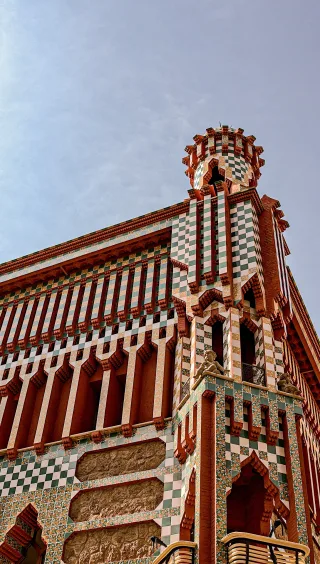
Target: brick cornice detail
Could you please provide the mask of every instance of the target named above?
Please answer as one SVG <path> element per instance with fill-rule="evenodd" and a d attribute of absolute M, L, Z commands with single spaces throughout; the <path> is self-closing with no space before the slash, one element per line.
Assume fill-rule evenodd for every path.
<path fill-rule="evenodd" d="M 256 210 L 258 215 L 259 215 L 263 212 L 264 208 L 262 200 L 260 198 L 256 188 L 252 187 L 242 191 L 229 195 L 228 198 L 230 204 L 238 203 L 247 200 L 251 200 Z"/>
<path fill-rule="evenodd" d="M 0 275 L 5 273 L 12 272 L 48 259 L 72 252 L 79 249 L 88 247 L 99 242 L 106 241 L 109 239 L 141 228 L 187 212 L 189 208 L 189 200 L 187 199 L 182 202 L 173 205 L 167 208 L 164 208 L 137 218 L 132 219 L 80 237 L 66 242 L 40 251 L 12 261 L 9 261 L 0 265 Z"/>

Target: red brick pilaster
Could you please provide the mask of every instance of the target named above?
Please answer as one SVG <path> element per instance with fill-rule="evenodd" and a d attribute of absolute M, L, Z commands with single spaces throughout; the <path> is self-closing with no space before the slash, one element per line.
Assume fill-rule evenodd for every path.
<path fill-rule="evenodd" d="M 313 544 L 312 532 L 311 523 L 310 513 L 308 499 L 307 480 L 305 471 L 305 467 L 303 455 L 302 437 L 301 437 L 299 420 L 300 419 L 296 418 L 296 432 L 300 463 L 301 470 L 302 488 L 303 492 L 305 513 L 307 530 L 308 541 L 308 545 L 310 549 L 310 564 L 316 564 L 315 559 Z M 312 479 L 310 475 L 309 479 Z"/>

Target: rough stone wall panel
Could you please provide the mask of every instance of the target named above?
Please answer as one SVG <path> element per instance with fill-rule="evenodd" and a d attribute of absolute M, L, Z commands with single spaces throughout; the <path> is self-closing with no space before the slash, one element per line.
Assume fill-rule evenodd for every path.
<path fill-rule="evenodd" d="M 164 484 L 158 480 L 151 479 L 133 483 L 123 484 L 116 486 L 112 486 L 105 488 L 98 488 L 84 491 L 79 493 L 72 501 L 70 509 L 70 517 L 74 522 L 91 521 L 97 519 L 116 517 L 117 515 L 132 514 L 144 511 L 150 511 L 155 509 L 162 502 L 163 496 Z"/>
<path fill-rule="evenodd" d="M 110 476 L 115 476 L 155 468 L 165 459 L 165 444 L 161 441 L 150 441 L 138 445 L 126 446 L 110 450 L 86 454 L 78 463 L 76 474 L 80 481 L 94 480 Z"/>

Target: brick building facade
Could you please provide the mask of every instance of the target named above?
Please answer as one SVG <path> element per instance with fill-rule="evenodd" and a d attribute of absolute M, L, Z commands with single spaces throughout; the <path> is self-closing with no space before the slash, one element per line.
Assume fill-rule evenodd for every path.
<path fill-rule="evenodd" d="M 274 562 L 272 553 L 279 562 L 320 563 L 320 348 L 318 339 L 286 261 L 289 250 L 283 235 L 288 226 L 278 200 L 258 194 L 257 186 L 264 160 L 253 136 L 245 136 L 243 131 L 223 126 L 195 136 L 183 159 L 191 186 L 184 202 L 0 265 L 0 562 L 64 564 L 120 562 L 191 562 L 193 557 L 202 564 L 230 562 Z M 275 521 L 272 547 L 265 543 Z M 169 548 L 150 542 L 150 537 L 160 538 Z"/>

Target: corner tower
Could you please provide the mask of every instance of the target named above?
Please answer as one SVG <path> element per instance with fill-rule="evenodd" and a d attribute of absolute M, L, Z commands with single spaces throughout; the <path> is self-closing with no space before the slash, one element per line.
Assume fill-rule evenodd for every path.
<path fill-rule="evenodd" d="M 185 150 L 188 155 L 181 160 L 187 166 L 186 175 L 189 177 L 192 188 L 196 189 L 200 189 L 207 184 L 212 185 L 216 180 L 223 179 L 228 182 L 229 186 L 232 185 L 231 193 L 251 187 L 256 186 L 261 175 L 260 168 L 264 165 L 265 161 L 260 156 L 263 151 L 263 147 L 254 145 L 256 137 L 252 136 L 245 136 L 243 129 L 239 128 L 236 130 L 226 125 L 215 129 L 209 127 L 204 135 L 194 135 L 194 144 L 186 146 Z"/>

